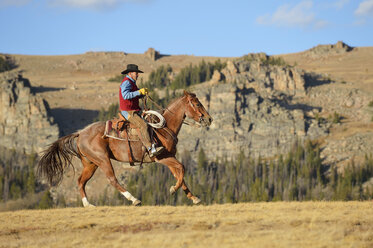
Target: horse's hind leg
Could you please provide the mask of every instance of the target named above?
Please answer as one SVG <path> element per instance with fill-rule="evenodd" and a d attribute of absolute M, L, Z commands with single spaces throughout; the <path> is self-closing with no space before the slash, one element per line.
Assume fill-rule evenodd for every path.
<path fill-rule="evenodd" d="M 172 157 L 170 157 L 163 159 L 158 161 L 156 161 L 165 165 L 169 168 L 171 172 L 177 180 L 175 186 L 171 186 L 170 191 L 171 194 L 173 194 L 181 187 L 188 198 L 192 200 L 194 204 L 198 204 L 202 201 L 200 199 L 192 194 L 185 183 L 184 178 L 185 169 L 183 165 L 176 158 Z"/>
<path fill-rule="evenodd" d="M 104 161 L 103 163 L 100 163 L 100 167 L 104 172 L 108 179 L 111 184 L 112 185 L 122 194 L 129 200 L 133 202 L 131 203 L 136 206 L 141 205 L 141 201 L 137 199 L 123 187 L 120 185 L 116 177 L 111 163 L 109 159 L 108 161 Z"/>
<path fill-rule="evenodd" d="M 184 179 L 183 182 L 181 186 L 184 192 L 187 196 L 188 198 L 192 200 L 194 204 L 198 204 L 202 201 L 200 199 L 192 194 L 185 183 Z"/>
<path fill-rule="evenodd" d="M 97 168 L 97 166 L 86 158 L 84 157 L 82 157 L 81 161 L 83 165 L 83 170 L 79 178 L 78 179 L 78 186 L 82 201 L 84 207 L 91 207 L 95 206 L 93 205 L 88 202 L 85 190 L 85 186 L 88 181 L 93 175 L 95 172 Z"/>

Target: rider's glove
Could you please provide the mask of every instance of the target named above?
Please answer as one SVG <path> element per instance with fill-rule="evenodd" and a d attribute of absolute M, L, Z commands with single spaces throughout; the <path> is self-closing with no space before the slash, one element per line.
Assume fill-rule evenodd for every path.
<path fill-rule="evenodd" d="M 140 95 L 147 95 L 148 93 L 148 89 L 146 88 L 141 88 L 139 91 Z"/>

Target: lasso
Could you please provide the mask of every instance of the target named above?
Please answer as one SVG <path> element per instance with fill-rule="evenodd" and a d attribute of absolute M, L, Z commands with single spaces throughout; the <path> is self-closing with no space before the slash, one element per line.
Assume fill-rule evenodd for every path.
<path fill-rule="evenodd" d="M 165 118 L 161 114 L 156 111 L 150 110 L 146 111 L 144 111 L 144 118 L 145 120 L 149 119 L 146 117 L 150 117 L 151 121 L 153 118 L 152 119 L 151 115 L 155 115 L 159 120 L 159 122 L 158 123 L 154 123 L 148 122 L 148 126 L 149 125 L 155 128 L 159 129 L 164 127 L 166 123 Z"/>

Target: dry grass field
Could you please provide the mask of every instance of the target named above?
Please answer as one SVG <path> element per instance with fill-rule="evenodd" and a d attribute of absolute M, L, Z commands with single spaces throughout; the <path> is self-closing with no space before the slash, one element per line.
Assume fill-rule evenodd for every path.
<path fill-rule="evenodd" d="M 298 53 L 278 55 L 290 64 L 297 64 L 297 67 L 309 71 L 329 75 L 332 80 L 339 82 L 343 81 L 347 83 L 343 85 L 343 87 L 350 88 L 357 88 L 372 93 L 373 91 L 373 51 L 372 47 L 359 47 L 347 53 L 316 57 L 314 58 L 307 56 L 307 51 Z"/>
<path fill-rule="evenodd" d="M 77 208 L 42 210 L 29 210 L 0 213 L 0 247 L 155 247 L 329 247 L 373 247 L 373 202 L 277 202 L 275 203 L 249 203 L 201 206 L 164 206 L 156 207 L 152 206 L 134 207 L 100 207 L 87 209 Z"/>

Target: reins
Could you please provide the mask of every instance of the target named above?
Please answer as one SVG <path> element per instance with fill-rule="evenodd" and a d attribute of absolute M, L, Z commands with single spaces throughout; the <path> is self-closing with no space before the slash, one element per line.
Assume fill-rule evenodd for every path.
<path fill-rule="evenodd" d="M 149 99 L 158 109 L 162 111 L 163 110 L 166 108 L 163 108 L 152 99 L 149 94 L 146 94 L 143 101 L 144 107 L 145 110 L 149 110 L 149 108 L 147 106 L 147 99 Z"/>
<path fill-rule="evenodd" d="M 149 110 L 149 108 L 147 106 L 147 102 L 148 98 L 158 109 L 158 110 L 163 111 L 166 109 L 170 111 L 173 115 L 174 113 L 172 111 L 167 108 L 164 108 L 158 104 L 151 98 L 149 94 L 146 94 L 143 101 L 144 109 L 145 110 Z M 195 123 L 197 122 L 191 122 L 187 120 L 186 121 L 184 116 L 183 123 L 184 124 L 194 127 L 202 127 L 199 125 Z M 190 101 L 189 103 L 196 112 L 195 107 Z"/>

